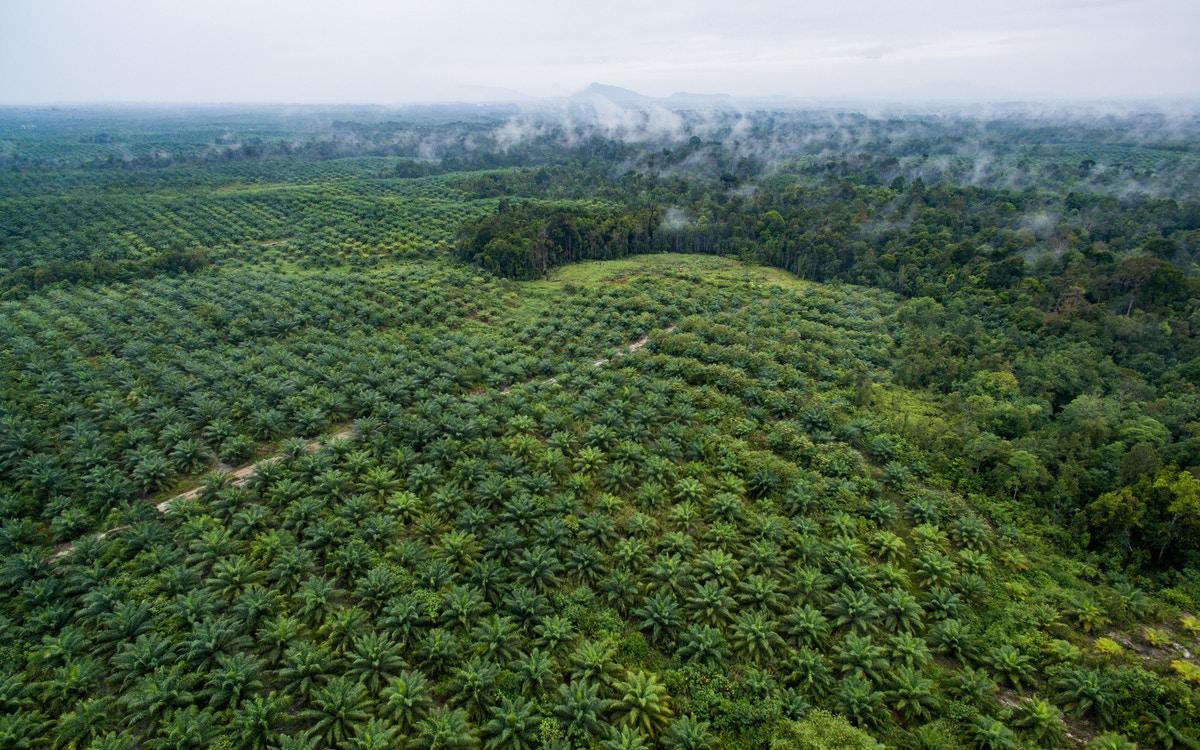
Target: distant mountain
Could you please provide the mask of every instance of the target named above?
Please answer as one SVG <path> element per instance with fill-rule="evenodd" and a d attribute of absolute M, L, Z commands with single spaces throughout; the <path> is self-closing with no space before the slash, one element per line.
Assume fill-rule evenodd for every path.
<path fill-rule="evenodd" d="M 730 95 L 721 93 L 709 94 L 686 92 L 675 92 L 659 102 L 671 108 L 694 109 L 705 109 L 724 108 L 733 106 L 733 100 Z"/>
<path fill-rule="evenodd" d="M 650 98 L 632 90 L 616 86 L 593 82 L 583 90 L 571 97 L 577 99 L 585 99 L 602 98 L 623 106 L 646 106 L 654 101 Z"/>
<path fill-rule="evenodd" d="M 732 97 L 726 94 L 706 94 L 687 92 L 676 92 L 665 98 L 650 97 L 630 89 L 612 85 L 594 82 L 570 98 L 577 100 L 585 100 L 603 99 L 623 107 L 642 108 L 657 105 L 673 109 L 706 109 L 732 107 Z"/>

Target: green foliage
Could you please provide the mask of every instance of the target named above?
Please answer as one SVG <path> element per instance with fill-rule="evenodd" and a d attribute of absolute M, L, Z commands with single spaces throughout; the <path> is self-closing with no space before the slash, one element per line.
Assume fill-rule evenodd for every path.
<path fill-rule="evenodd" d="M 1191 272 L 1199 223 L 1184 150 L 1120 150 L 1085 128 L 1066 146 L 1011 122 L 975 132 L 1009 165 L 1028 147 L 1032 190 L 966 183 L 966 172 L 909 180 L 924 158 L 974 125 L 927 120 L 918 146 L 871 117 L 847 126 L 875 145 L 851 156 L 840 146 L 765 170 L 714 141 L 654 147 L 599 139 L 489 147 L 492 123 L 339 123 L 333 138 L 282 129 L 225 160 L 182 125 L 167 165 L 130 129 L 132 161 L 108 161 L 113 146 L 44 115 L 47 128 L 1 153 L 0 260 L 9 281 L 0 312 L 0 745 L 21 747 L 556 748 L 1050 747 L 1063 743 L 1062 712 L 1091 732 L 1116 727 L 1146 746 L 1189 746 L 1200 718 L 1186 649 L 1195 651 L 1197 337 Z M 1177 179 L 1167 198 L 1113 199 L 1074 163 L 1053 160 L 1075 147 L 1118 165 L 1139 161 Z M 753 120 L 764 135 L 817 126 L 783 114 Z M 433 160 L 410 159 L 426 134 L 438 138 Z M 1041 211 L 1062 217 L 1052 234 L 1033 229 Z"/>
<path fill-rule="evenodd" d="M 843 718 L 823 710 L 815 710 L 802 720 L 781 722 L 774 729 L 770 744 L 771 750 L 882 750 L 884 746 L 866 732 L 851 725 Z"/>

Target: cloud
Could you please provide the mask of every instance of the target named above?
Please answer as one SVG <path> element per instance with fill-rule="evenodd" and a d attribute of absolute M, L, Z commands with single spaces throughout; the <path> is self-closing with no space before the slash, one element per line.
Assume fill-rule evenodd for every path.
<path fill-rule="evenodd" d="M 1013 0 L 1004 3 L 919 0 L 903 3 L 880 0 L 745 0 L 737 4 L 707 0 L 611 0 L 605 3 L 565 3 L 542 0 L 416 2 L 412 0 L 107 0 L 103 3 L 43 0 L 0 4 L 0 102 L 127 100 L 150 101 L 376 102 L 471 99 L 498 88 L 539 96 L 563 95 L 592 80 L 608 81 L 663 96 L 678 90 L 756 95 L 869 98 L 1075 98 L 1200 95 L 1200 44 L 1200 4 L 1192 0 Z"/>

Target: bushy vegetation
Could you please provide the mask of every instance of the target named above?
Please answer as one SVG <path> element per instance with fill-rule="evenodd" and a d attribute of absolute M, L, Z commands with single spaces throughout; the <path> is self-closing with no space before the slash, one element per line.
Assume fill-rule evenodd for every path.
<path fill-rule="evenodd" d="M 1193 165 L 1186 150 L 1119 148 L 1101 127 L 1084 146 L 1057 143 L 1055 130 L 999 122 L 986 132 L 1000 165 L 1034 159 L 1004 186 L 954 163 L 935 175 L 914 153 L 979 132 L 971 123 L 908 122 L 915 141 L 888 138 L 900 125 L 861 118 L 836 123 L 860 137 L 851 147 L 799 116 L 759 114 L 745 138 L 792 149 L 773 161 L 712 134 L 657 143 L 541 134 L 501 148 L 494 116 L 410 112 L 402 123 L 351 110 L 331 129 L 267 112 L 140 121 L 108 114 L 61 122 L 42 114 L 37 137 L 4 124 L 11 169 L 0 178 L 0 254 L 8 269 L 0 326 L 0 746 L 43 748 L 732 748 L 1191 747 L 1199 737 L 1200 465 L 1194 183 L 1177 198 L 1114 198 L 1091 173 L 1143 169 L 1184 188 Z M 1045 154 L 1035 159 L 1018 144 L 1037 132 Z M 1041 211 L 1060 217 L 1052 230 L 1028 219 Z M 1067 168 L 1081 152 L 1093 161 L 1085 175 Z"/>

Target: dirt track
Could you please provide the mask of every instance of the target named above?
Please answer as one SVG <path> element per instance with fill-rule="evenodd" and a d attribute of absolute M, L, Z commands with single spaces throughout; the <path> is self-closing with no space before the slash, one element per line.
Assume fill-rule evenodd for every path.
<path fill-rule="evenodd" d="M 234 470 L 230 474 L 234 485 L 241 486 L 257 473 L 258 467 L 281 461 L 281 456 L 276 455 L 246 465 Z M 157 503 L 155 507 L 158 512 L 167 513 L 175 504 L 192 500 L 198 497 L 204 488 L 201 484 L 189 490 Z M 329 436 L 308 442 L 305 447 L 308 452 L 315 452 L 327 444 L 352 437 L 354 431 L 350 428 L 345 428 Z M 652 337 L 648 333 L 627 346 L 628 353 L 634 353 L 648 344 Z M 50 559 L 55 560 L 67 555 L 75 549 L 77 542 L 63 544 Z M 119 526 L 94 535 L 96 540 L 101 540 L 128 527 Z M 600 367 L 609 362 L 606 357 L 594 361 L 593 366 Z M 662 332 L 671 333 L 677 328 L 673 323 Z M 511 386 L 502 389 L 502 393 L 510 392 Z M 554 382 L 558 378 L 552 377 L 545 382 Z"/>
<path fill-rule="evenodd" d="M 260 466 L 268 465 L 281 460 L 281 456 L 275 455 L 239 468 L 229 473 L 234 485 L 240 486 L 245 484 L 257 471 Z M 160 502 L 155 505 L 156 510 L 161 513 L 169 512 L 173 505 L 180 502 L 186 502 L 197 498 L 203 490 L 203 484 Z M 309 452 L 315 452 L 325 445 L 352 437 L 354 431 L 350 428 L 344 428 L 329 436 L 308 442 L 304 448 Z M 50 559 L 57 559 L 65 556 L 75 549 L 77 543 L 73 542 L 61 546 Z M 101 540 L 128 527 L 123 525 L 96 534 L 94 539 Z"/>

